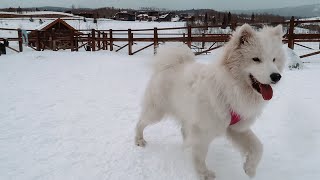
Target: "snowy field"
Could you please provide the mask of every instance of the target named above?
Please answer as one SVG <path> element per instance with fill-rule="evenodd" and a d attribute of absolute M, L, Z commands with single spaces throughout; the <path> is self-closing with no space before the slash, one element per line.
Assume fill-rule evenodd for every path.
<path fill-rule="evenodd" d="M 41 11 L 27 12 L 23 11 L 20 13 L 12 12 L 8 12 L 0 11 L 0 14 L 6 14 L 21 15 L 50 15 L 54 14 L 59 15 L 69 16 L 73 16 L 72 14 L 60 12 L 52 11 Z"/>
<path fill-rule="evenodd" d="M 87 30 L 95 29 L 98 30 L 107 30 L 111 29 L 116 30 L 139 29 L 152 29 L 155 27 L 161 28 L 176 27 L 185 27 L 185 22 L 151 22 L 141 21 L 143 22 L 135 21 L 119 21 L 108 19 L 97 19 L 97 23 L 93 23 L 93 18 L 87 18 L 85 23 L 83 18 L 75 17 L 71 17 L 66 20 L 65 21 L 76 29 Z M 0 18 L 0 28 L 18 29 L 35 30 L 45 26 L 56 20 L 53 18 L 33 18 L 33 22 L 30 22 L 30 18 Z M 17 31 L 0 30 L 0 38 L 14 38 L 18 37 L 17 35 Z M 181 30 L 172 31 L 166 33 L 181 33 Z M 40 19 L 43 21 L 43 24 L 40 24 Z M 149 32 L 153 34 L 153 31 Z M 65 19 L 67 18 L 60 18 Z"/>
<path fill-rule="evenodd" d="M 143 179 L 154 180 L 189 180 L 196 179 L 188 149 L 183 149 L 179 126 L 171 120 L 165 121 L 146 129 L 146 139 L 148 143 L 145 148 L 136 147 L 133 142 L 134 130 L 140 111 L 140 103 L 144 89 L 151 72 L 150 67 L 151 55 L 140 54 L 133 56 L 106 51 L 94 52 L 73 52 L 65 51 L 53 52 L 49 51 L 39 52 L 27 50 L 22 54 L 12 53 L 0 58 L 0 180 L 41 180 L 46 179 L 91 180 L 139 180 Z M 255 179 L 260 180 L 303 180 L 313 180 L 320 179 L 319 163 L 320 159 L 320 123 L 318 114 L 320 98 L 319 88 L 320 63 L 315 62 L 305 64 L 305 69 L 292 71 L 286 70 L 281 84 L 275 90 L 275 95 L 253 128 L 264 144 L 264 154 Z M 207 160 L 208 167 L 216 171 L 217 180 L 248 180 L 242 169 L 242 159 L 239 153 L 222 137 L 212 143 Z M 217 58 L 218 51 L 210 55 L 196 57 L 200 62 L 207 63 Z"/>

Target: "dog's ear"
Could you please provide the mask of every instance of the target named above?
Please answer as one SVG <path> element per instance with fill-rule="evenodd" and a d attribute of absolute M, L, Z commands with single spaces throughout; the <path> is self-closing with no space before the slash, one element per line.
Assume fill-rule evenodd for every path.
<path fill-rule="evenodd" d="M 249 40 L 249 39 L 253 37 L 255 32 L 253 28 L 249 25 L 247 24 L 245 24 L 241 26 L 238 31 L 239 31 L 239 39 L 240 45 L 247 43 Z"/>
<path fill-rule="evenodd" d="M 282 25 L 278 25 L 272 29 L 273 34 L 276 36 L 278 36 L 282 38 L 283 34 L 283 30 Z"/>

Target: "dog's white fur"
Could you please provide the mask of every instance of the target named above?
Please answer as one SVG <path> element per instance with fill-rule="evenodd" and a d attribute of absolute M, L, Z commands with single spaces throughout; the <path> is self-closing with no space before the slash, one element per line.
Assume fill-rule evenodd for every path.
<path fill-rule="evenodd" d="M 253 30 L 251 26 L 245 24 L 236 30 L 233 34 L 229 42 L 225 45 L 222 56 L 214 63 L 208 65 L 198 63 L 194 61 L 194 55 L 188 47 L 164 48 L 160 49 L 155 59 L 154 72 L 147 87 L 144 98 L 141 116 L 136 128 L 135 144 L 139 146 L 145 146 L 146 142 L 143 137 L 143 131 L 146 126 L 158 122 L 166 115 L 172 116 L 180 122 L 182 127 L 182 134 L 186 143 L 192 147 L 192 155 L 195 168 L 201 179 L 215 179 L 215 174 L 207 168 L 205 161 L 209 144 L 215 137 L 226 134 L 241 151 L 246 156 L 246 160 L 243 167 L 246 174 L 252 177 L 254 176 L 263 151 L 262 144 L 250 128 L 255 120 L 261 113 L 266 102 L 258 92 L 253 89 L 249 74 L 251 74 L 260 82 L 264 84 L 271 84 L 270 74 L 275 73 L 281 73 L 284 67 L 285 61 L 285 54 L 282 48 L 282 26 L 273 27 L 266 27 L 259 31 Z M 230 126 L 230 110 L 237 112 L 241 117 L 241 121 L 236 124 Z M 261 61 L 260 63 L 251 60 L 257 56 Z"/>

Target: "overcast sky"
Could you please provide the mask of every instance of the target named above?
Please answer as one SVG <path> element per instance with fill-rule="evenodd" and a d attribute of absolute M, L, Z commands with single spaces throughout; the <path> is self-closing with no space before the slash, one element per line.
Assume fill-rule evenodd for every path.
<path fill-rule="evenodd" d="M 310 4 L 315 4 L 319 3 L 319 0 L 0 0 L 0 8 L 11 7 L 16 7 L 20 6 L 23 7 L 48 6 L 71 7 L 73 3 L 76 7 L 87 7 L 91 8 L 111 6 L 125 8 L 153 7 L 173 9 L 211 8 L 216 10 L 253 9 L 278 8 L 282 7 L 295 6 L 305 5 Z"/>

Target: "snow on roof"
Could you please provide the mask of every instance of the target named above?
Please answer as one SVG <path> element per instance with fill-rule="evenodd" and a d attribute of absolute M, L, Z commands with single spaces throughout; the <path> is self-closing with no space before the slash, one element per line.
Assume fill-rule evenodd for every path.
<path fill-rule="evenodd" d="M 165 15 L 162 15 L 158 18 L 165 18 L 170 14 L 163 14 Z"/>
<path fill-rule="evenodd" d="M 74 25 L 74 24 L 72 25 L 65 21 L 66 20 L 60 19 L 56 19 L 53 21 L 48 21 L 44 23 L 37 27 L 36 26 L 36 30 L 47 30 L 49 28 L 53 25 L 57 23 L 61 23 L 68 27 L 68 28 L 76 30 L 77 29 Z"/>
<path fill-rule="evenodd" d="M 52 20 L 45 20 L 47 21 L 43 22 L 44 23 L 40 25 L 35 28 L 35 30 L 40 30 L 49 25 L 49 24 L 53 22 Z"/>
<path fill-rule="evenodd" d="M 149 15 L 147 14 L 140 14 L 136 17 L 147 17 Z"/>

